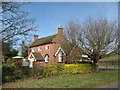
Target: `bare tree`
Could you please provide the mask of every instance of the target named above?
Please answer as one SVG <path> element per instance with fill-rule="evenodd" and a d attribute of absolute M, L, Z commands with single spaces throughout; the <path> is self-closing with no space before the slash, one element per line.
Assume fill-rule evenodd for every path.
<path fill-rule="evenodd" d="M 74 59 L 81 56 L 81 51 L 78 45 L 78 42 L 79 32 L 81 28 L 81 26 L 78 20 L 73 21 L 72 19 L 71 21 L 69 21 L 64 27 L 64 31 L 65 29 L 64 34 L 65 36 L 68 41 L 67 48 L 68 53 L 69 51 L 68 56 L 68 57 L 71 62 L 73 58 Z M 76 56 L 76 52 L 78 54 L 79 51 L 79 55 Z"/>
<path fill-rule="evenodd" d="M 69 21 L 68 24 L 69 22 L 69 26 L 70 25 L 73 27 L 77 27 L 78 29 L 74 28 L 77 30 L 73 30 L 70 28 L 66 31 L 71 31 L 71 33 L 74 34 L 73 36 L 71 35 L 67 38 L 71 39 L 70 37 L 74 38 L 77 34 L 76 42 L 82 50 L 84 53 L 85 54 L 89 56 L 93 61 L 94 69 L 97 70 L 97 63 L 98 63 L 100 58 L 105 54 L 112 51 L 115 45 L 116 37 L 116 33 L 118 29 L 117 27 L 117 23 L 114 21 L 110 21 L 104 18 L 102 18 L 94 20 L 89 18 L 89 19 L 86 20 L 85 23 L 82 24 L 81 27 L 76 26 L 80 24 L 81 23 L 74 23 L 72 26 Z"/>
<path fill-rule="evenodd" d="M 27 3 L 15 2 L 4 2 L 0 3 L 2 4 L 2 10 L 0 11 L 0 15 L 2 15 L 2 20 L 0 20 L 2 23 L 2 31 L 0 31 L 1 34 L 2 32 L 2 40 L 4 41 L 13 40 L 17 40 L 21 39 L 21 36 L 24 37 L 31 35 L 33 32 L 34 30 L 35 32 L 35 25 L 34 27 L 35 20 L 30 18 L 28 18 L 29 13 L 22 10 L 21 9 L 22 6 L 26 4 Z"/>

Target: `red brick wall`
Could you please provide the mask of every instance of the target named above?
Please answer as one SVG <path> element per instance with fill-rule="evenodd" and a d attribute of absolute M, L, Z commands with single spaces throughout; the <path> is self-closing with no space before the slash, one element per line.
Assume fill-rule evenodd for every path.
<path fill-rule="evenodd" d="M 35 65 L 41 66 L 45 66 L 49 64 L 50 63 L 46 63 L 43 61 L 39 61 L 41 62 L 35 62 Z"/>
<path fill-rule="evenodd" d="M 58 62 L 58 54 L 55 58 L 54 55 L 58 49 L 61 45 L 62 42 L 66 42 L 65 39 L 65 37 L 61 34 L 63 33 L 58 33 L 56 37 L 54 38 L 53 39 L 53 43 L 51 43 L 39 46 L 33 47 L 31 48 L 35 48 L 35 52 L 40 52 L 43 57 L 44 58 L 47 53 L 49 56 L 49 62 Z M 48 45 L 50 46 L 50 49 L 48 50 L 45 49 L 45 46 Z M 40 51 L 38 51 L 38 47 L 41 47 L 43 49 Z M 40 62 L 44 65 L 46 65 L 45 62 Z M 66 60 L 66 56 L 62 57 L 65 59 L 63 60 Z M 65 45 L 62 44 L 62 46 L 65 46 Z M 30 51 L 27 53 L 30 54 Z M 29 49 L 31 49 L 30 47 Z M 62 47 L 62 48 L 63 48 L 64 47 Z"/>
<path fill-rule="evenodd" d="M 49 62 L 55 62 L 56 61 L 54 55 L 57 50 L 59 46 L 58 44 L 54 43 L 49 43 L 51 44 L 40 45 L 42 46 L 31 47 L 34 48 L 35 48 L 35 52 L 37 52 L 41 53 L 41 54 L 43 57 L 44 58 L 47 53 L 49 56 Z M 51 48 L 47 50 L 46 51 L 45 46 L 49 45 L 50 47 Z M 38 48 L 41 47 L 43 49 L 40 51 L 38 51 Z M 29 49 L 31 49 L 30 47 Z M 29 51 L 29 53 L 30 53 L 30 52 Z"/>

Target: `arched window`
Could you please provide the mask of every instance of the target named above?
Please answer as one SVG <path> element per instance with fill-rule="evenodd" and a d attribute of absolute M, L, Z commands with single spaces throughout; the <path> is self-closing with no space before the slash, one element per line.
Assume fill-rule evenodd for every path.
<path fill-rule="evenodd" d="M 45 62 L 49 62 L 49 55 L 47 53 L 45 56 Z"/>

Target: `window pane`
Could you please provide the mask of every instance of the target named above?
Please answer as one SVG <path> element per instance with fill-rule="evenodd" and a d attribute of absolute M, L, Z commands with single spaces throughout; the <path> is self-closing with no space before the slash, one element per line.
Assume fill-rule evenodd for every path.
<path fill-rule="evenodd" d="M 50 49 L 50 46 L 48 45 L 44 47 L 46 48 L 46 50 Z"/>
<path fill-rule="evenodd" d="M 42 51 L 42 47 L 38 47 L 38 51 Z"/>
<path fill-rule="evenodd" d="M 49 56 L 47 54 L 45 57 L 45 62 L 49 62 Z"/>

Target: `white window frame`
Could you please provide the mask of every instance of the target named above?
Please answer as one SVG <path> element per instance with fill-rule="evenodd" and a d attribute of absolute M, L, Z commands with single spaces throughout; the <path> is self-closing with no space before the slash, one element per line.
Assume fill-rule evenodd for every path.
<path fill-rule="evenodd" d="M 35 48 L 31 48 L 31 52 L 35 52 Z"/>
<path fill-rule="evenodd" d="M 42 51 L 42 47 L 38 47 L 38 51 Z"/>
<path fill-rule="evenodd" d="M 58 58 L 58 62 L 62 62 L 62 56 L 63 56 L 61 51 L 60 53 L 59 51 Z"/>
<path fill-rule="evenodd" d="M 45 48 L 47 50 L 51 49 L 50 48 L 50 45 L 46 45 Z M 49 48 L 48 49 L 48 47 L 49 47 Z"/>
<path fill-rule="evenodd" d="M 45 62 L 49 62 L 49 56 L 47 54 L 45 57 Z"/>
<path fill-rule="evenodd" d="M 64 55 L 66 55 L 62 48 L 60 46 L 55 54 L 56 57 L 60 50 L 61 50 Z"/>

